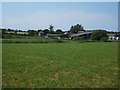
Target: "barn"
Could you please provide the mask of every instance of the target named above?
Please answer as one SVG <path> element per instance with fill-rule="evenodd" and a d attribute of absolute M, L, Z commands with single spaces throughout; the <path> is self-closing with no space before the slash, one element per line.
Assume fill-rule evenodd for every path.
<path fill-rule="evenodd" d="M 90 37 L 92 33 L 93 32 L 81 32 L 83 33 L 71 34 L 69 37 L 69 39 L 74 39 L 76 37 L 83 37 L 81 38 L 88 40 L 86 39 L 90 39 Z"/>

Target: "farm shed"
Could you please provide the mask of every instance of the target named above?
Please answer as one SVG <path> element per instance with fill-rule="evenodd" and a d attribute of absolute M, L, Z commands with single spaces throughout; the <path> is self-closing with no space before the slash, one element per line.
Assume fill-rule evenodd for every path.
<path fill-rule="evenodd" d="M 107 34 L 109 40 L 120 40 L 120 37 L 116 37 L 115 34 Z"/>
<path fill-rule="evenodd" d="M 41 37 L 45 37 L 45 33 L 43 32 L 39 32 L 39 36 Z"/>
<path fill-rule="evenodd" d="M 48 38 L 57 39 L 61 39 L 61 36 L 64 34 L 47 34 L 46 37 Z"/>
<path fill-rule="evenodd" d="M 69 35 L 69 39 L 72 39 L 76 37 L 82 37 L 84 39 L 90 39 L 90 37 L 92 33 L 93 32 L 85 32 L 81 33 L 73 34 Z"/>
<path fill-rule="evenodd" d="M 27 32 L 16 32 L 16 34 L 19 34 L 24 35 L 29 33 Z"/>

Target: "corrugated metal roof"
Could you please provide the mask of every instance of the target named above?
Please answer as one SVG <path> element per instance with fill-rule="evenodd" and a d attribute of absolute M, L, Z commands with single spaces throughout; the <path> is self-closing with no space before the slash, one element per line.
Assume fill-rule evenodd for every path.
<path fill-rule="evenodd" d="M 116 34 L 106 34 L 109 36 L 114 36 Z"/>
<path fill-rule="evenodd" d="M 91 34 L 93 32 L 85 32 L 83 33 L 73 34 L 69 36 L 79 36 L 87 34 Z"/>
<path fill-rule="evenodd" d="M 47 36 L 55 37 L 62 36 L 64 34 L 47 34 Z"/>

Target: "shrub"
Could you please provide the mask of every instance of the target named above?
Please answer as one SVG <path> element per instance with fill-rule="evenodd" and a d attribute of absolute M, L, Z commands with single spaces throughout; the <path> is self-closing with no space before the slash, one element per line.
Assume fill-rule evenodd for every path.
<path fill-rule="evenodd" d="M 77 41 L 81 43 L 86 42 L 86 40 L 85 40 L 81 37 L 76 37 L 75 36 L 74 41 Z"/>
<path fill-rule="evenodd" d="M 101 37 L 101 39 L 100 40 L 105 42 L 109 40 L 108 39 L 107 37 Z"/>
<path fill-rule="evenodd" d="M 102 37 L 107 37 L 107 32 L 104 30 L 97 30 L 93 31 L 93 32 L 91 36 L 91 39 L 94 40 L 101 40 Z"/>
<path fill-rule="evenodd" d="M 53 42 L 60 43 L 64 43 L 62 42 L 64 41 L 57 39 Z"/>
<path fill-rule="evenodd" d="M 81 37 L 75 37 L 74 39 L 75 41 L 82 40 L 84 39 Z"/>

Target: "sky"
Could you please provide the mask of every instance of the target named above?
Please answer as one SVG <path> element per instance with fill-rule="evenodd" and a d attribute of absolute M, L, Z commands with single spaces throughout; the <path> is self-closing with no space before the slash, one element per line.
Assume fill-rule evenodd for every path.
<path fill-rule="evenodd" d="M 88 30 L 103 29 L 109 31 L 118 31 L 118 3 L 116 2 L 3 2 L 2 5 L 2 27 L 4 28 L 8 28 L 22 30 L 26 30 L 26 31 L 30 29 L 38 30 L 39 29 L 48 29 L 51 24 L 54 26 L 54 30 L 61 29 L 65 31 L 68 31 L 72 25 L 80 24 L 84 26 L 84 29 Z"/>

